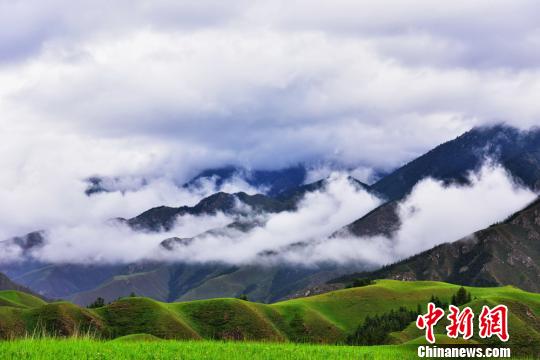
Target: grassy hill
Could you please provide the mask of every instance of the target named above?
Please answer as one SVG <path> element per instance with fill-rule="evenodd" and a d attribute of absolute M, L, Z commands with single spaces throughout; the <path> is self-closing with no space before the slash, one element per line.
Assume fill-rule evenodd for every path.
<path fill-rule="evenodd" d="M 0 335 L 3 339 L 38 333 L 66 336 L 84 333 L 106 339 L 139 334 L 145 334 L 164 339 L 211 339 L 283 342 L 344 343 L 348 335 L 352 334 L 366 317 L 385 313 L 403 306 L 412 310 L 425 305 L 433 294 L 447 303 L 460 286 L 438 282 L 403 282 L 392 280 L 380 280 L 373 285 L 342 290 L 311 297 L 291 300 L 269 305 L 250 302 L 237 299 L 217 299 L 172 303 L 163 303 L 146 298 L 132 297 L 119 300 L 98 309 L 88 309 L 64 302 L 46 304 L 25 294 L 23 299 L 15 299 L 14 293 L 7 294 L 4 301 L 12 301 L 0 307 Z M 540 294 L 527 293 L 512 286 L 493 288 L 466 288 L 471 292 L 473 301 L 469 304 L 478 312 L 483 304 L 506 304 L 510 310 L 510 346 L 540 353 Z M 415 343 L 423 334 L 412 324 L 402 331 L 390 334 L 388 342 L 394 344 Z M 445 324 L 441 323 L 437 333 L 443 334 Z M 473 339 L 477 342 L 487 342 L 481 339 Z"/>
<path fill-rule="evenodd" d="M 32 295 L 28 293 L 22 292 L 15 290 L 2 290 L 0 293 L 0 306 L 22 307 L 23 308 L 34 307 L 38 307 L 46 304 L 45 301 Z"/>

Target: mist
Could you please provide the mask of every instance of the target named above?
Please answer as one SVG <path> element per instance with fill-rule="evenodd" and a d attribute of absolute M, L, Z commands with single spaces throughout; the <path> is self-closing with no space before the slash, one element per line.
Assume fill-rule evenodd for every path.
<path fill-rule="evenodd" d="M 45 246 L 32 250 L 30 257 L 40 261 L 54 263 L 129 263 L 143 261 L 156 261 L 198 263 L 215 262 L 238 265 L 249 264 L 269 265 L 283 263 L 307 266 L 317 266 L 321 264 L 363 265 L 372 268 L 393 262 L 428 249 L 439 244 L 458 240 L 503 219 L 522 208 L 537 197 L 533 192 L 514 183 L 504 169 L 497 165 L 486 164 L 479 172 L 470 174 L 468 185 L 446 185 L 439 181 L 429 178 L 422 180 L 398 206 L 398 212 L 401 223 L 399 230 L 390 238 L 380 236 L 361 238 L 350 235 L 330 236 L 383 203 L 381 199 L 356 185 L 343 173 L 332 173 L 322 189 L 306 194 L 295 210 L 272 214 L 256 214 L 243 207 L 241 217 L 222 214 L 199 216 L 179 216 L 172 231 L 154 233 L 135 231 L 120 222 L 87 222 L 75 225 L 57 226 L 47 230 Z M 226 226 L 238 220 L 255 222 L 259 225 L 246 233 Z M 190 242 L 178 243 L 170 251 L 159 245 L 164 240 L 171 237 L 194 238 Z M 2 261 L 7 262 L 20 258 L 21 254 L 12 248 L 3 252 Z"/>
<path fill-rule="evenodd" d="M 320 241 L 298 254 L 286 254 L 286 258 L 295 260 L 301 263 L 323 262 L 352 263 L 361 262 L 373 268 L 392 263 L 429 249 L 440 244 L 459 240 L 504 219 L 523 208 L 536 199 L 537 194 L 522 186 L 515 183 L 505 169 L 488 161 L 478 172 L 469 174 L 469 185 L 446 185 L 439 181 L 429 178 L 420 181 L 411 192 L 397 207 L 401 225 L 396 234 L 389 238 L 380 236 L 361 238 L 345 236 Z"/>

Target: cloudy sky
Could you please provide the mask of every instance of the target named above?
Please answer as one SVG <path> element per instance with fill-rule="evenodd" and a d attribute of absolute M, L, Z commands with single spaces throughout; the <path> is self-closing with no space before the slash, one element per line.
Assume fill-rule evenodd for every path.
<path fill-rule="evenodd" d="M 174 205 L 196 201 L 192 194 L 179 193 L 170 181 L 180 181 L 209 166 L 237 163 L 257 168 L 277 168 L 303 161 L 336 163 L 348 167 L 390 169 L 477 125 L 503 121 L 524 128 L 535 124 L 540 117 L 540 19 L 535 1 L 452 1 L 443 6 L 431 0 L 402 2 L 345 0 L 247 1 L 168 1 L 66 1 L 0 0 L 0 200 L 0 232 L 2 236 L 66 221 L 75 223 L 86 217 L 131 216 L 148 207 L 164 203 Z M 153 177 L 158 180 L 146 192 L 120 198 L 118 193 L 100 201 L 84 199 L 82 179 L 92 174 Z"/>

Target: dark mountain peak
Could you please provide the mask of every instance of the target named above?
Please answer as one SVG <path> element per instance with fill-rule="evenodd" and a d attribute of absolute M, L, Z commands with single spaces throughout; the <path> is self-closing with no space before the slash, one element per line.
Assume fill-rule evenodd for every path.
<path fill-rule="evenodd" d="M 289 189 L 294 188 L 302 184 L 306 177 L 307 171 L 305 167 L 300 165 L 274 170 L 252 170 L 242 167 L 228 165 L 223 167 L 204 170 L 185 184 L 184 187 L 188 188 L 199 187 L 204 180 L 209 180 L 214 181 L 217 187 L 220 187 L 228 181 L 232 181 L 236 176 L 254 188 L 266 190 L 267 195 L 273 196 Z"/>
<path fill-rule="evenodd" d="M 243 192 L 232 194 L 223 192 L 219 192 L 203 199 L 193 207 L 184 206 L 178 207 L 159 206 L 146 211 L 139 215 L 126 221 L 133 229 L 153 231 L 171 230 L 177 217 L 188 214 L 197 216 L 202 215 L 214 215 L 220 212 L 231 215 L 241 215 L 247 212 L 266 213 L 273 213 L 291 209 L 293 208 L 294 204 L 283 202 L 261 194 L 250 195 Z"/>
<path fill-rule="evenodd" d="M 17 236 L 1 241 L 0 242 L 0 249 L 3 247 L 18 247 L 21 251 L 21 255 L 26 255 L 30 251 L 36 248 L 42 247 L 45 243 L 45 231 L 35 231 L 21 236 Z"/>
<path fill-rule="evenodd" d="M 87 185 L 84 193 L 88 196 L 96 195 L 100 193 L 119 192 L 123 194 L 129 191 L 136 191 L 148 185 L 148 181 L 144 177 L 130 176 L 118 176 L 114 177 L 93 175 L 83 180 Z"/>
<path fill-rule="evenodd" d="M 187 214 L 189 207 L 179 207 L 179 208 L 164 206 L 160 206 L 148 210 L 133 218 L 127 220 L 127 224 L 136 230 L 155 231 L 171 230 L 178 215 Z"/>
<path fill-rule="evenodd" d="M 365 237 L 384 236 L 390 238 L 399 230 L 401 223 L 398 212 L 398 201 L 390 201 L 376 208 L 357 220 L 332 234 L 331 237 L 335 237 L 348 236 L 352 235 L 358 237 Z"/>
<path fill-rule="evenodd" d="M 278 196 L 272 197 L 262 194 L 255 194 L 251 195 L 244 192 L 240 192 L 232 194 L 223 192 L 218 192 L 203 199 L 193 207 L 184 206 L 178 207 L 159 206 L 146 211 L 139 215 L 126 221 L 130 226 L 139 230 L 159 231 L 172 229 L 177 216 L 188 214 L 193 215 L 213 215 L 219 212 L 231 215 L 244 215 L 248 212 L 265 213 L 273 213 L 295 209 L 299 201 L 304 197 L 306 193 L 316 191 L 322 189 L 328 182 L 327 178 L 313 183 L 300 186 L 294 189 L 282 193 Z M 353 185 L 363 189 L 369 189 L 369 187 L 356 179 L 349 177 L 348 179 Z M 123 222 L 123 219 L 117 220 Z"/>
<path fill-rule="evenodd" d="M 497 125 L 477 127 L 452 140 L 438 146 L 425 154 L 401 167 L 377 182 L 370 188 L 391 200 L 401 199 L 411 191 L 415 184 L 427 177 L 431 177 L 449 183 L 466 183 L 468 174 L 479 169 L 488 158 L 502 165 L 520 182 L 533 188 L 540 182 L 540 131 L 536 129 L 524 131 L 502 124 Z"/>
<path fill-rule="evenodd" d="M 233 194 L 229 194 L 224 192 L 219 192 L 202 199 L 199 203 L 193 207 L 193 214 L 214 214 L 218 211 L 229 212 L 236 207 L 236 201 L 237 197 Z"/>
<path fill-rule="evenodd" d="M 322 190 L 328 185 L 330 179 L 329 177 L 307 184 L 302 185 L 297 187 L 293 189 L 288 190 L 281 193 L 276 196 L 277 199 L 283 201 L 293 201 L 297 202 L 299 200 L 307 193 Z M 370 186 L 362 182 L 351 176 L 347 176 L 347 180 L 359 190 L 371 191 Z"/>
<path fill-rule="evenodd" d="M 45 240 L 44 236 L 46 232 L 42 231 L 35 231 L 27 234 L 23 236 L 17 237 L 12 238 L 11 241 L 20 247 L 24 250 L 28 250 L 32 248 L 38 247 L 43 245 Z"/>

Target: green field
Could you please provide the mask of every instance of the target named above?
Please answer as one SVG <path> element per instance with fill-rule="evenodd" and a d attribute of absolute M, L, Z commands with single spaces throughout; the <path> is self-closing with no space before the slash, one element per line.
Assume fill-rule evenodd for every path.
<path fill-rule="evenodd" d="M 416 359 L 416 347 L 412 346 L 408 347 L 388 346 L 364 347 L 294 344 L 249 343 L 208 341 L 142 341 L 133 341 L 111 341 L 103 342 L 91 340 L 21 340 L 0 342 L 0 353 L 3 359 L 100 359 L 238 359 L 319 359 L 323 360 L 332 359 Z"/>
<path fill-rule="evenodd" d="M 67 302 L 46 303 L 30 295 L 14 292 L 0 292 L 0 338 L 7 339 L 25 338 L 87 336 L 104 342 L 56 342 L 49 340 L 44 342 L 53 352 L 56 347 L 83 348 L 89 350 L 93 346 L 114 351 L 119 346 L 128 350 L 140 346 L 140 333 L 146 338 L 185 340 L 230 340 L 271 343 L 288 343 L 280 346 L 287 351 L 342 352 L 358 351 L 359 347 L 302 347 L 289 343 L 344 344 L 348 335 L 352 334 L 366 317 L 384 313 L 402 306 L 412 309 L 425 305 L 433 294 L 447 303 L 460 286 L 438 282 L 404 282 L 388 280 L 378 280 L 374 285 L 337 291 L 311 297 L 291 300 L 269 305 L 234 299 L 217 299 L 172 303 L 164 303 L 145 298 L 136 297 L 124 298 L 97 309 L 82 308 Z M 481 288 L 468 287 L 473 299 L 468 305 L 478 312 L 484 304 L 493 305 L 502 303 L 510 308 L 510 341 L 508 345 L 519 354 L 540 354 L 540 294 L 527 293 L 513 287 Z M 412 323 L 405 330 L 389 334 L 387 344 L 392 345 L 420 342 L 423 334 Z M 177 348 L 187 352 L 196 351 L 198 342 L 161 342 L 151 345 L 166 351 Z M 3 350 L 12 352 L 25 347 L 16 342 L 3 342 Z M 133 345 L 119 344 L 107 340 L 131 335 Z M 470 343 L 483 343 L 498 346 L 497 341 L 474 338 Z M 206 344 L 203 348 L 214 349 L 220 346 L 235 346 L 218 342 Z M 397 351 L 394 347 L 385 348 L 373 347 L 364 351 Z M 265 345 L 250 343 L 243 351 L 251 351 Z M 443 334 L 446 323 L 441 323 L 437 328 L 437 333 Z"/>

